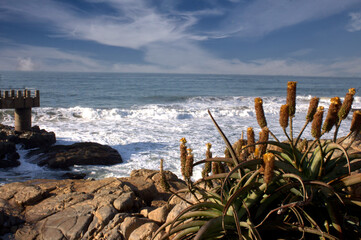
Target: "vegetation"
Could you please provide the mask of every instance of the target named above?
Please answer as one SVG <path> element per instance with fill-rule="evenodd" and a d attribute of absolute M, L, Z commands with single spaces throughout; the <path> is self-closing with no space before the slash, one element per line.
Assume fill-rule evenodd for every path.
<path fill-rule="evenodd" d="M 207 144 L 206 159 L 193 163 L 192 150 L 186 150 L 186 140 L 182 138 L 180 147 L 181 151 L 182 173 L 188 186 L 187 190 L 194 196 L 193 203 L 178 215 L 174 220 L 163 225 L 157 233 L 167 229 L 167 234 L 161 237 L 166 240 L 171 236 L 175 239 L 276 239 L 284 238 L 304 239 L 359 239 L 360 233 L 361 200 L 352 194 L 353 187 L 361 184 L 361 173 L 356 173 L 361 167 L 361 153 L 350 153 L 349 148 L 361 130 L 361 111 L 354 111 L 349 134 L 345 137 L 338 139 L 337 134 L 342 121 L 348 117 L 356 90 L 350 89 L 342 103 L 339 97 L 332 98 L 325 120 L 323 122 L 324 108 L 318 106 L 319 98 L 311 98 L 304 127 L 299 131 L 299 135 L 294 137 L 293 122 L 296 111 L 296 82 L 289 82 L 287 88 L 287 102 L 281 106 L 279 123 L 288 141 L 280 142 L 267 126 L 261 98 L 255 98 L 255 108 L 257 121 L 262 130 L 256 143 L 253 128 L 247 129 L 247 139 L 241 138 L 232 146 L 209 111 L 210 116 L 226 145 L 225 157 L 212 157 L 211 144 Z M 195 182 L 191 182 L 192 166 L 204 163 L 203 178 Z M 310 124 L 313 141 L 300 140 L 305 128 Z M 325 133 L 330 132 L 334 127 L 334 137 L 330 140 L 320 139 Z"/>

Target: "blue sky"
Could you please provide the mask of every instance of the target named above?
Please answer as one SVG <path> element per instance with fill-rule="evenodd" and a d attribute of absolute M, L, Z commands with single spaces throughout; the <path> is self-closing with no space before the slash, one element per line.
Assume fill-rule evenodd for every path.
<path fill-rule="evenodd" d="M 0 0 L 0 70 L 39 71 L 83 71 L 112 72 L 191 73 L 276 75 L 317 76 L 361 76 L 361 0 L 356 0 Z"/>

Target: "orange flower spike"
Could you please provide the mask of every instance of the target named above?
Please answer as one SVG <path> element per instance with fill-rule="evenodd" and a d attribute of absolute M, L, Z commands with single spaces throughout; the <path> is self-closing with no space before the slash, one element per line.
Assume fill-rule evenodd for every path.
<path fill-rule="evenodd" d="M 287 83 L 287 98 L 286 102 L 289 106 L 289 116 L 293 117 L 295 115 L 296 107 L 296 90 L 297 82 L 293 82 L 291 81 Z"/>
<path fill-rule="evenodd" d="M 265 116 L 263 107 L 263 103 L 262 99 L 258 97 L 259 98 L 255 98 L 255 106 L 256 118 L 259 125 L 262 128 L 267 126 L 267 122 Z"/>

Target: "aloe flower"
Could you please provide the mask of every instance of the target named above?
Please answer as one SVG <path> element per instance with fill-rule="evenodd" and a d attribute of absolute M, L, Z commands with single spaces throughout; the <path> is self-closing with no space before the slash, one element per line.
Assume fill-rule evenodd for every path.
<path fill-rule="evenodd" d="M 296 88 L 297 82 L 288 82 L 287 85 L 287 98 L 286 102 L 289 106 L 289 116 L 293 117 L 295 115 L 296 107 Z"/>
<path fill-rule="evenodd" d="M 255 98 L 254 103 L 255 101 L 255 106 L 256 118 L 259 125 L 262 128 L 267 126 L 267 122 L 264 114 L 263 103 L 262 99 L 260 98 Z"/>
<path fill-rule="evenodd" d="M 351 109 L 352 104 L 354 99 L 354 96 L 356 92 L 354 88 L 350 88 L 348 93 L 346 95 L 343 103 L 339 110 L 338 115 L 339 119 L 344 120 L 347 116 L 349 113 Z"/>
<path fill-rule="evenodd" d="M 288 127 L 289 115 L 289 105 L 287 104 L 283 105 L 282 105 L 280 109 L 280 116 L 279 120 L 280 126 L 284 129 L 286 129 Z"/>
<path fill-rule="evenodd" d="M 273 175 L 274 165 L 275 157 L 273 153 L 267 153 L 263 155 L 264 171 L 264 181 L 267 185 L 268 184 L 272 181 Z"/>
<path fill-rule="evenodd" d="M 358 110 L 353 113 L 353 116 L 350 129 L 351 132 L 355 132 L 358 133 L 360 131 L 361 127 L 361 111 L 359 110 Z"/>
<path fill-rule="evenodd" d="M 255 145 L 254 147 L 255 141 L 255 136 L 253 128 L 249 127 L 247 130 L 247 144 L 249 147 L 248 146 L 248 151 L 250 154 L 255 152 Z"/>
<path fill-rule="evenodd" d="M 312 121 L 315 114 L 316 113 L 319 102 L 319 98 L 315 97 L 313 97 L 310 101 L 308 111 L 306 116 L 306 120 L 310 122 Z"/>
<path fill-rule="evenodd" d="M 322 130 L 325 132 L 329 132 L 336 123 L 337 125 L 338 119 L 338 112 L 340 108 L 341 104 L 339 97 L 333 97 L 335 98 L 331 98 L 331 101 L 326 118 L 322 127 Z"/>
<path fill-rule="evenodd" d="M 314 116 L 313 123 L 312 121 L 311 133 L 314 138 L 319 139 L 321 136 L 321 129 L 323 117 L 324 109 L 321 105 L 317 110 Z"/>

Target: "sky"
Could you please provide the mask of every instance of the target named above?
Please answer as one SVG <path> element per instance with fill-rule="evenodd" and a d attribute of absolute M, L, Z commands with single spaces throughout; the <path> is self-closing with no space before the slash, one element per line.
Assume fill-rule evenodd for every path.
<path fill-rule="evenodd" d="M 21 71 L 113 72 L 180 73 L 223 74 L 314 76 L 330 76 L 361 77 L 361 0 L 0 0 L 0 70 Z"/>

